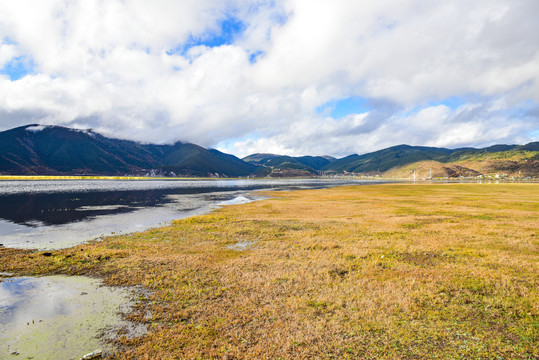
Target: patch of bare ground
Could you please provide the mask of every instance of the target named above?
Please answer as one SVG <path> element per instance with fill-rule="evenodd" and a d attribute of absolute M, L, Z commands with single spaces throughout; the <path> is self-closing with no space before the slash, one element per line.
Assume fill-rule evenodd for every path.
<path fill-rule="evenodd" d="M 111 237 L 103 241 L 54 252 L 49 257 L 40 252 L 0 249 L 0 271 L 21 274 L 82 274 L 103 277 L 106 283 L 116 285 L 142 285 L 152 291 L 131 318 L 148 323 L 150 332 L 139 339 L 118 338 L 119 350 L 114 358 L 163 359 L 344 359 L 348 358 L 385 359 L 403 358 L 530 359 L 539 357 L 538 340 L 538 236 L 539 186 L 531 184 L 453 184 L 449 185 L 377 185 L 278 193 L 271 193 L 273 199 L 220 209 L 214 213 L 174 222 L 171 226 L 131 235 Z M 231 246 L 238 243 L 250 245 L 242 248 Z"/>

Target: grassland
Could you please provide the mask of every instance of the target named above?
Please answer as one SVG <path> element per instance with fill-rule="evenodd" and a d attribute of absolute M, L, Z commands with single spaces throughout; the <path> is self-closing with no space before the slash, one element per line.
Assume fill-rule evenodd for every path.
<path fill-rule="evenodd" d="M 130 235 L 111 237 L 102 241 L 50 253 L 0 249 L 0 271 L 31 275 L 50 274 L 82 274 L 101 277 L 110 285 L 143 285 L 152 291 L 130 317 L 149 324 L 150 332 L 142 338 L 131 340 L 119 337 L 118 344 L 123 347 L 115 358 L 165 359 L 182 358 L 208 359 L 391 359 L 402 358 L 485 359 L 535 359 L 539 357 L 538 334 L 539 286 L 539 186 L 532 184 L 482 184 L 406 185 L 401 184 L 348 187 L 320 190 L 274 193 L 275 199 L 224 208 L 210 214 L 177 221 L 170 226 Z M 246 249 L 234 245 L 240 242 Z"/>

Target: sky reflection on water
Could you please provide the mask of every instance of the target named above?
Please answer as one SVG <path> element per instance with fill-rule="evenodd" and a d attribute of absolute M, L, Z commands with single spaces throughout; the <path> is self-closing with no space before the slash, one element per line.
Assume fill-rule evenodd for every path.
<path fill-rule="evenodd" d="M 49 276 L 36 278 L 22 277 L 18 278 L 0 279 L 0 340 L 0 358 L 6 358 L 14 352 L 18 352 L 21 358 L 50 359 L 60 359 L 79 358 L 83 355 L 99 348 L 110 350 L 111 346 L 105 343 L 106 338 L 114 336 L 115 332 L 124 329 L 134 336 L 142 334 L 145 330 L 123 320 L 121 314 L 129 311 L 131 294 L 129 290 L 103 286 L 100 280 L 83 277 Z M 103 330 L 109 328 L 104 339 L 99 337 Z"/>

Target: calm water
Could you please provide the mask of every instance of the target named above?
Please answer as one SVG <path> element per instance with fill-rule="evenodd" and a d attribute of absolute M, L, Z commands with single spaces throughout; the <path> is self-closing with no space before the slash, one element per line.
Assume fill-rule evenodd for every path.
<path fill-rule="evenodd" d="M 86 354 L 97 349 L 112 350 L 112 344 L 107 344 L 106 340 L 116 336 L 117 331 L 125 332 L 128 337 L 141 336 L 146 330 L 145 326 L 128 322 L 122 319 L 122 314 L 129 312 L 133 295 L 128 289 L 103 286 L 100 280 L 83 277 L 50 276 L 37 278 L 20 277 L 0 280 L 0 344 L 0 359 L 16 358 L 29 359 L 77 359 Z"/>
<path fill-rule="evenodd" d="M 130 180 L 8 181 L 0 181 L 0 244 L 6 247 L 48 249 L 57 249 L 71 246 L 114 233 L 126 233 L 143 230 L 164 224 L 173 220 L 208 212 L 217 206 L 252 201 L 262 198 L 254 190 L 288 190 L 332 187 L 367 182 L 344 180 L 288 180 L 146 180 L 142 181 Z"/>

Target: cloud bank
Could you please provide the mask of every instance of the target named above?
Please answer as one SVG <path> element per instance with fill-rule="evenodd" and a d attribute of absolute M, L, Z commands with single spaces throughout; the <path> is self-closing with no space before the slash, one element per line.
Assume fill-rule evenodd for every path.
<path fill-rule="evenodd" d="M 257 152 L 274 152 L 293 155 L 312 154 L 346 155 L 365 152 L 403 143 L 447 147 L 489 145 L 495 143 L 523 143 L 539 139 L 539 21 L 539 2 L 532 0 L 491 0 L 434 2 L 425 0 L 389 1 L 249 0 L 140 1 L 92 0 L 77 2 L 58 0 L 23 1 L 0 3 L 0 130 L 31 123 L 91 128 L 108 135 L 145 142 L 166 143 L 183 140 L 241 155 Z"/>

